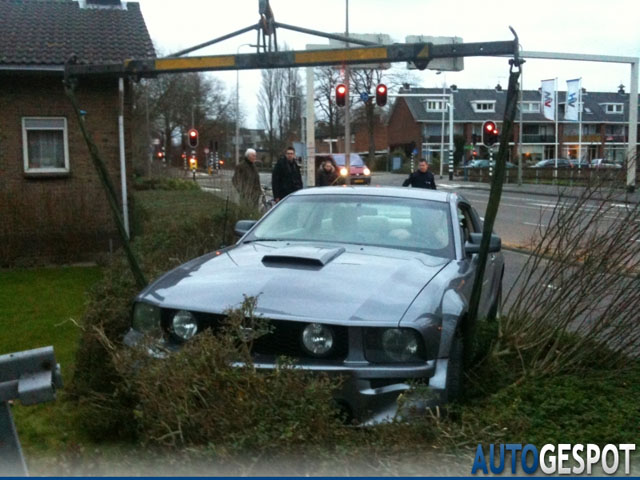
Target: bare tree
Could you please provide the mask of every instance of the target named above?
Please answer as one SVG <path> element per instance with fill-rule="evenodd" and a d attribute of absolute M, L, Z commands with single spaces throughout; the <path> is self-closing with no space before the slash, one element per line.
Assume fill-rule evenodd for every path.
<path fill-rule="evenodd" d="M 258 96 L 258 107 L 259 123 L 267 131 L 267 147 L 269 151 L 269 157 L 271 162 L 285 147 L 293 138 L 294 134 L 298 129 L 302 104 L 302 89 L 298 69 L 269 69 L 262 71 L 262 80 Z"/>
<path fill-rule="evenodd" d="M 335 89 L 340 82 L 340 74 L 336 67 L 319 67 L 315 69 L 315 94 L 314 101 L 317 113 L 317 119 L 326 122 L 328 127 L 328 133 L 330 138 L 334 138 L 338 131 L 340 116 L 340 110 L 334 101 Z"/>
<path fill-rule="evenodd" d="M 561 197 L 553 210 L 549 225 L 532 240 L 532 253 L 514 286 L 508 296 L 516 296 L 507 314 L 501 321 L 500 336 L 493 354 L 500 355 L 515 351 L 523 360 L 524 373 L 543 375 L 578 370 L 595 362 L 602 367 L 619 367 L 628 363 L 628 357 L 638 358 L 640 351 L 640 326 L 637 321 L 640 308 L 640 252 L 636 244 L 640 236 L 640 209 L 634 204 L 620 205 L 620 198 L 614 189 L 592 184 L 583 190 L 577 199 Z"/>

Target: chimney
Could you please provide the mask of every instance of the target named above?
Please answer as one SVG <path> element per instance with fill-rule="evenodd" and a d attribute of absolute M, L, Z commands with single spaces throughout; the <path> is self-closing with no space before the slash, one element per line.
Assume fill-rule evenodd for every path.
<path fill-rule="evenodd" d="M 450 87 L 451 92 L 456 92 L 457 90 L 457 86 L 456 84 L 452 84 Z"/>
<path fill-rule="evenodd" d="M 499 82 L 495 87 L 496 92 L 502 92 L 503 90 L 503 89 Z"/>
<path fill-rule="evenodd" d="M 623 95 L 625 94 L 624 84 L 620 84 L 618 87 L 618 94 Z"/>

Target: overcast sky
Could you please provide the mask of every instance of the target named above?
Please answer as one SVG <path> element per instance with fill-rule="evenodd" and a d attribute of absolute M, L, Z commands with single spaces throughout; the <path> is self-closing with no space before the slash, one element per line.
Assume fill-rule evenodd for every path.
<path fill-rule="evenodd" d="M 631 57 L 640 57 L 640 3 L 636 0 L 539 0 L 535 2 L 471 0 L 349 0 L 349 32 L 354 33 L 386 33 L 396 42 L 404 42 L 406 35 L 457 36 L 468 42 L 512 40 L 509 25 L 517 31 L 523 50 Z M 150 35 L 160 54 L 165 55 L 218 37 L 257 23 L 259 0 L 139 0 Z M 558 78 L 559 90 L 566 90 L 566 80 L 582 77 L 582 86 L 591 91 L 615 91 L 621 82 L 629 92 L 630 66 L 620 64 L 530 59 L 523 67 L 524 89 L 538 89 L 541 79 Z M 326 32 L 345 32 L 346 0 L 270 0 L 276 21 Z M 506 88 L 509 68 L 506 58 L 465 58 L 463 71 L 438 75 L 429 69 L 415 74 L 422 87 L 432 87 L 455 83 L 460 88 L 492 88 L 499 82 Z M 256 127 L 255 112 L 260 76 L 259 71 L 241 71 L 239 75 L 241 103 L 250 127 Z M 252 31 L 191 54 L 192 55 L 224 54 L 253 53 L 255 49 L 241 44 L 256 43 L 256 32 Z M 306 44 L 327 43 L 326 39 L 278 29 L 278 44 L 285 42 L 293 49 L 304 49 Z M 235 91 L 236 72 L 221 72 L 214 74 L 227 83 L 230 94 Z"/>

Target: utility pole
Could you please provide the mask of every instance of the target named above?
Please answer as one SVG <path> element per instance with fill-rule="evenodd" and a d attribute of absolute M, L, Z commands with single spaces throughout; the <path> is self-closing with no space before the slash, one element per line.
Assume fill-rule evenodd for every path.
<path fill-rule="evenodd" d="M 350 152 L 351 148 L 350 113 L 350 88 L 349 65 L 345 65 L 345 79 L 344 83 L 346 87 L 345 104 L 345 168 L 347 173 L 346 178 L 346 184 L 350 185 Z M 346 0 L 346 31 L 345 36 L 349 37 L 349 18 L 348 14 L 349 8 L 349 0 Z M 349 49 L 350 45 L 347 41 L 346 47 Z"/>

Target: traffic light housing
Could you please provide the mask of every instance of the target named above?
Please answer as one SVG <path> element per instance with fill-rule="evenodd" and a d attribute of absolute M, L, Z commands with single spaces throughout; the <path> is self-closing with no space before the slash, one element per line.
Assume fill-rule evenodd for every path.
<path fill-rule="evenodd" d="M 485 146 L 489 147 L 494 145 L 498 141 L 499 135 L 499 131 L 498 131 L 496 123 L 492 121 L 484 121 L 482 129 L 482 142 Z"/>
<path fill-rule="evenodd" d="M 386 105 L 387 101 L 387 92 L 388 90 L 386 85 L 384 84 L 379 84 L 376 88 L 376 102 L 378 106 L 382 106 Z"/>
<path fill-rule="evenodd" d="M 347 89 L 346 85 L 342 84 L 338 84 L 336 88 L 336 102 L 337 106 L 342 107 L 344 107 L 346 103 L 346 99 Z"/>
<path fill-rule="evenodd" d="M 199 140 L 198 135 L 198 131 L 194 128 L 193 128 L 188 131 L 187 137 L 188 135 L 188 142 L 190 147 L 195 149 L 198 145 Z"/>

